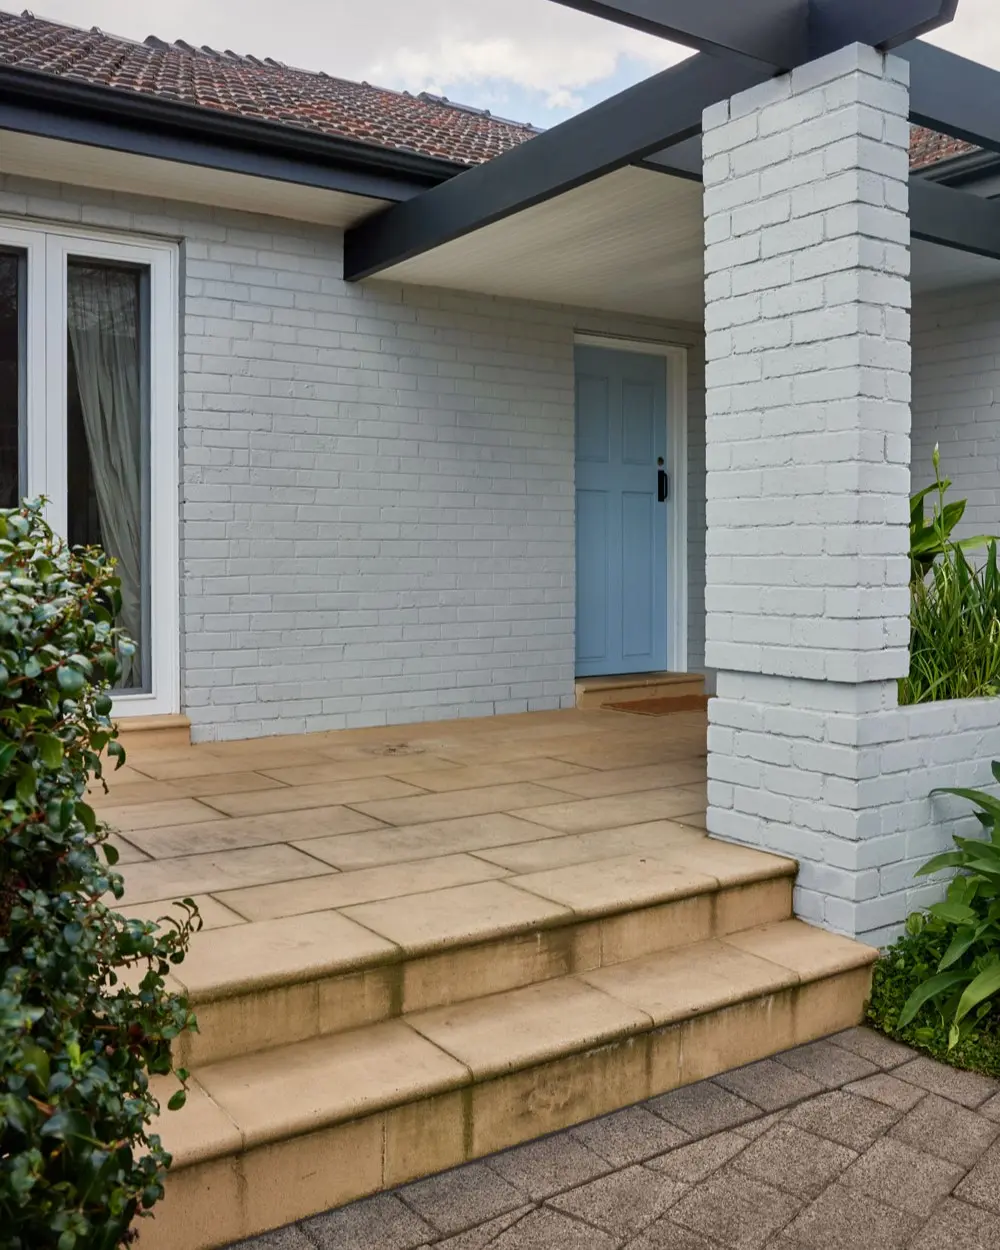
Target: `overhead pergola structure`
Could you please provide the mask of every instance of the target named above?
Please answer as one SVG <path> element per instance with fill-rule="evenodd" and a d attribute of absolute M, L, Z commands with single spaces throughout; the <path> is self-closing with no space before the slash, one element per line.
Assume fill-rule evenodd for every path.
<path fill-rule="evenodd" d="M 1000 153 L 1000 73 L 921 41 L 918 36 L 953 20 L 959 0 L 704 0 L 555 0 L 563 5 L 695 48 L 698 54 L 620 93 L 510 151 L 351 228 L 345 238 L 345 276 L 352 282 L 370 277 L 631 165 L 700 181 L 702 115 L 706 108 L 766 80 L 856 42 L 891 51 L 910 62 L 911 122 Z M 1000 203 L 913 177 L 909 188 L 912 238 L 1000 260 Z"/>

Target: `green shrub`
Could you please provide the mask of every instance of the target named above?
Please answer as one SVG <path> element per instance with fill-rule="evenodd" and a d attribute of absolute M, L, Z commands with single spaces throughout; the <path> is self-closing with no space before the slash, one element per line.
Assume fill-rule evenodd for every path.
<path fill-rule="evenodd" d="M 957 1051 L 960 1057 L 979 1056 L 972 1066 L 990 1065 L 1000 1071 L 1000 836 L 1000 800 L 983 791 L 951 788 L 939 791 L 973 801 L 977 816 L 987 835 L 984 840 L 954 836 L 955 850 L 934 857 L 919 869 L 917 876 L 931 875 L 946 869 L 958 870 L 944 900 L 908 917 L 905 936 L 890 948 L 876 966 L 869 1016 L 878 1027 L 941 1055 Z M 993 762 L 993 775 L 1000 784 L 1000 762 Z"/>
<path fill-rule="evenodd" d="M 900 1020 L 904 1007 L 915 990 L 934 976 L 950 940 L 947 934 L 933 926 L 912 927 L 881 956 L 874 966 L 871 996 L 866 1009 L 866 1019 L 871 1026 L 890 1036 L 954 1066 L 975 1070 L 1000 1079 L 1000 1016 L 994 1009 L 976 1022 L 975 1028 L 967 1029 L 954 1045 L 951 1038 L 951 1020 L 936 1002 L 926 1001 L 909 1022 L 901 1026 Z"/>
<path fill-rule="evenodd" d="M 110 718 L 109 688 L 119 671 L 118 651 L 128 654 L 131 644 L 113 627 L 121 596 L 112 563 L 97 550 L 70 550 L 50 532 L 37 503 L 0 513 L 0 1249 L 5 1250 L 112 1250 L 135 1239 L 134 1220 L 161 1197 L 169 1156 L 147 1128 L 160 1106 L 150 1092 L 149 1075 L 171 1073 L 171 1042 L 194 1021 L 184 1001 L 165 992 L 163 975 L 182 959 L 194 920 L 167 929 L 121 918 L 100 900 L 123 895 L 121 880 L 111 869 L 118 857 L 84 798 L 89 777 L 102 778 L 102 753 L 122 763 L 124 755 Z M 179 1071 L 182 1087 L 169 1102 L 181 1105 L 185 1073 Z"/>
<path fill-rule="evenodd" d="M 995 696 L 1000 692 L 1000 585 L 996 540 L 980 536 L 953 542 L 950 536 L 964 514 L 966 501 L 946 503 L 945 497 L 951 483 L 940 478 L 938 448 L 934 450 L 935 483 L 916 494 L 911 501 L 910 538 L 911 584 L 910 674 L 899 682 L 899 704 L 904 705 L 959 698 Z M 986 545 L 987 559 L 980 569 L 970 565 L 964 551 Z M 925 519 L 924 502 L 935 491 L 938 497 L 930 522 Z"/>

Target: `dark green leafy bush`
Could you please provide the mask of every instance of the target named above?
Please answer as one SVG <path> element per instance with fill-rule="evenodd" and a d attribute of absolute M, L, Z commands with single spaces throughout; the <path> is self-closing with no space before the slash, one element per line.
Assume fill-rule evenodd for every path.
<path fill-rule="evenodd" d="M 0 1250 L 112 1250 L 135 1239 L 134 1219 L 161 1198 L 169 1156 L 147 1127 L 160 1108 L 150 1091 L 149 1075 L 171 1073 L 171 1042 L 194 1022 L 185 1001 L 165 992 L 163 974 L 182 959 L 195 918 L 167 928 L 121 918 L 101 900 L 122 895 L 121 879 L 111 870 L 118 856 L 85 800 L 88 777 L 102 778 L 102 754 L 121 762 L 125 757 L 110 719 L 109 689 L 131 644 L 113 627 L 121 593 L 113 566 L 99 550 L 69 551 L 44 523 L 38 503 L 0 513 Z M 178 1072 L 182 1086 L 169 1102 L 182 1105 L 185 1073 Z"/>
<path fill-rule="evenodd" d="M 934 857 L 919 869 L 917 876 L 931 875 L 946 869 L 958 870 L 944 900 L 908 917 L 906 935 L 891 947 L 876 967 L 870 1013 L 873 1022 L 888 1032 L 921 1045 L 935 1053 L 979 1056 L 978 1067 L 987 1061 L 990 1072 L 1000 1063 L 1000 864 L 1000 800 L 983 791 L 951 788 L 938 791 L 970 800 L 977 806 L 976 814 L 987 835 L 985 839 L 954 837 L 955 850 Z M 993 775 L 1000 783 L 1000 762 L 993 762 Z"/>
<path fill-rule="evenodd" d="M 996 540 L 983 535 L 956 541 L 950 537 L 965 513 L 966 500 L 947 503 L 945 498 L 951 482 L 940 478 L 938 449 L 934 451 L 935 482 L 912 498 L 910 527 L 911 605 L 910 672 L 899 684 L 899 703 L 903 705 L 958 698 L 996 696 L 1000 691 L 1000 573 L 998 569 Z M 980 568 L 972 565 L 964 552 L 985 546 L 988 556 Z M 924 502 L 933 492 L 938 495 L 930 520 L 925 519 Z"/>

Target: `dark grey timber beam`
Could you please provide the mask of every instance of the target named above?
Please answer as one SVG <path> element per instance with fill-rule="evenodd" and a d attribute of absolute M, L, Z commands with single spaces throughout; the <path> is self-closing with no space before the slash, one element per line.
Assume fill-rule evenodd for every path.
<path fill-rule="evenodd" d="M 806 0 L 555 0 L 564 6 L 679 43 L 700 51 L 729 54 L 747 58 L 772 68 L 789 68 L 808 59 L 808 5 Z"/>
<path fill-rule="evenodd" d="M 895 53 L 909 61 L 911 78 L 910 93 L 911 121 L 1000 153 L 1000 73 L 985 66 L 921 41 L 915 41 L 897 49 Z"/>
<path fill-rule="evenodd" d="M 753 61 L 779 71 L 792 69 L 852 43 L 862 43 L 887 51 L 953 20 L 959 0 L 555 0 L 562 5 L 700 50 Z"/>
<path fill-rule="evenodd" d="M 860 43 L 888 51 L 953 21 L 960 0 L 809 0 L 809 35 L 810 59 L 815 59 L 853 43 Z"/>
<path fill-rule="evenodd" d="M 1000 202 L 931 182 L 917 176 L 910 179 L 910 204 L 911 234 L 913 238 L 1000 260 Z"/>
<path fill-rule="evenodd" d="M 770 71 L 699 54 L 618 94 L 484 165 L 468 170 L 452 180 L 357 225 L 345 235 L 345 279 L 357 281 L 640 160 L 657 151 L 699 135 L 704 108 L 770 78 Z"/>

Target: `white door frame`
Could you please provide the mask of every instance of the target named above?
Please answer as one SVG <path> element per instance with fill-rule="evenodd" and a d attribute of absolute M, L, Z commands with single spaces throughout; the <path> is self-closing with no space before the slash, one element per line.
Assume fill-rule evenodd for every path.
<path fill-rule="evenodd" d="M 574 345 L 660 356 L 666 359 L 667 381 L 667 469 L 670 487 L 665 512 L 667 536 L 667 667 L 672 672 L 687 672 L 688 657 L 688 347 L 681 345 L 601 334 L 579 332 L 574 334 Z"/>
<path fill-rule="evenodd" d="M 47 495 L 47 518 L 57 533 L 65 534 L 67 519 L 66 388 L 67 376 L 67 257 L 80 256 L 147 266 L 150 275 L 149 446 L 149 523 L 151 692 L 115 695 L 113 713 L 116 718 L 176 713 L 180 698 L 178 455 L 179 250 L 176 244 L 137 236 L 121 236 L 64 225 L 0 217 L 0 242 L 25 252 L 28 259 L 26 341 L 27 400 L 26 429 L 27 496 Z"/>

